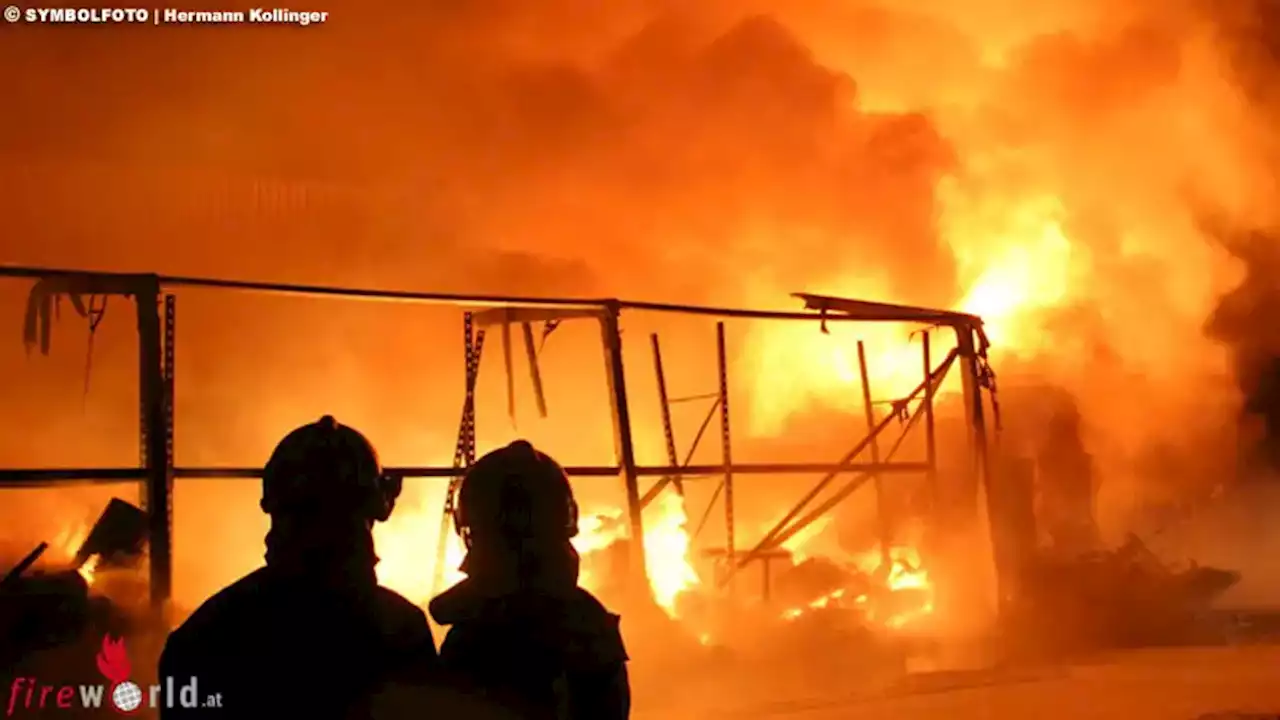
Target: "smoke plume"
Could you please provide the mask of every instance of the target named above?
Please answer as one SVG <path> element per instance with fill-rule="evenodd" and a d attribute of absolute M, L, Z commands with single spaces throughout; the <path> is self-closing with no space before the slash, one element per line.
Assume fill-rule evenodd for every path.
<path fill-rule="evenodd" d="M 1241 402 L 1220 338 L 1236 349 L 1253 342 L 1247 331 L 1203 332 L 1206 321 L 1239 278 L 1239 263 L 1203 227 L 1207 212 L 1234 228 L 1267 228 L 1274 199 L 1273 39 L 1261 32 L 1273 4 L 1171 2 L 876 2 L 700 3 L 492 0 L 478 4 L 430 2 L 392 9 L 334 5 L 327 23 L 306 28 L 215 26 L 11 26 L 3 28 L 0 63 L 9 79 L 0 130 L 2 262 L 511 294 L 612 295 L 680 301 L 785 306 L 787 292 L 805 290 L 965 309 L 987 317 L 1000 370 L 1068 391 L 1082 410 L 1088 442 L 1117 498 L 1161 480 L 1140 469 L 1154 446 L 1232 454 L 1199 428 L 1233 421 Z M 179 414 L 181 463 L 260 463 L 275 436 L 334 407 L 384 439 L 390 460 L 447 460 L 460 370 L 449 319 L 385 310 L 194 294 L 183 297 Z M 22 288 L 3 295 L 14 342 L 0 346 L 0 369 L 19 382 L 3 403 L 13 442 L 0 443 L 0 457 L 14 465 L 71 464 L 105 456 L 132 463 L 133 389 L 123 382 L 133 363 L 126 312 L 95 341 L 92 392 L 83 398 L 84 333 L 66 330 L 48 361 L 24 361 L 16 345 Z M 755 412 L 786 420 L 823 396 L 856 398 L 846 374 L 754 330 L 739 350 L 747 368 L 771 352 L 789 372 L 738 376 Z M 602 418 L 600 397 L 575 398 L 565 390 L 557 412 Z M 608 451 L 607 433 L 564 452 Z M 707 356 L 685 349 L 670 362 L 707 364 Z"/>

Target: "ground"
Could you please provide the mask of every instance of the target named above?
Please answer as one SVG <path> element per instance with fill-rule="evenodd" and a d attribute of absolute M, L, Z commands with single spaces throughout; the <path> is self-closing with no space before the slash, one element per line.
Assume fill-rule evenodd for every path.
<path fill-rule="evenodd" d="M 731 709 L 728 702 L 722 712 L 697 712 L 698 718 L 794 718 L 798 720 L 833 720 L 853 717 L 862 720 L 995 720 L 1033 718 L 1040 720 L 1189 720 L 1215 714 L 1224 720 L 1232 713 L 1250 718 L 1280 717 L 1280 645 L 1229 648 L 1144 650 L 1116 653 L 1068 665 L 1003 672 L 986 672 L 916 675 L 879 693 L 772 704 L 769 708 Z M 635 720 L 651 718 L 641 709 Z"/>

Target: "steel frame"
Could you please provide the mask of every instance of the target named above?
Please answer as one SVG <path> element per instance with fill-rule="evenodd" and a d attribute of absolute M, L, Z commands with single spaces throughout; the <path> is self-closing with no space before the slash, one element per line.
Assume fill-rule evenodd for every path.
<path fill-rule="evenodd" d="M 458 478 L 475 459 L 475 390 L 485 327 L 500 325 L 510 391 L 511 324 L 520 322 L 540 411 L 546 413 L 529 323 L 589 319 L 599 322 L 613 418 L 616 457 L 614 465 L 567 467 L 571 477 L 622 477 L 626 493 L 631 538 L 643 538 L 643 508 L 669 484 L 682 493 L 684 477 L 719 475 L 723 478 L 707 514 L 723 494 L 727 542 L 725 583 L 746 564 L 775 556 L 781 544 L 834 507 L 868 479 L 896 473 L 925 473 L 936 488 L 936 446 L 933 427 L 933 395 L 954 360 L 961 360 L 972 457 L 971 489 L 989 482 L 988 440 L 982 390 L 989 390 L 994 409 L 994 377 L 986 363 L 986 342 L 980 318 L 963 313 L 801 294 L 805 312 L 780 312 L 596 299 L 536 298 L 428 293 L 43 268 L 0 266 L 0 277 L 34 281 L 28 308 L 28 331 L 41 305 L 59 296 L 116 295 L 134 299 L 139 342 L 140 466 L 135 468 L 0 469 L 0 487 L 46 486 L 64 483 L 143 481 L 145 502 L 150 518 L 150 574 L 152 603 L 161 607 L 172 594 L 172 486 L 176 478 L 259 478 L 260 468 L 174 466 L 174 356 L 177 301 L 170 288 L 204 288 L 265 294 L 369 300 L 452 306 L 464 309 L 466 384 L 455 459 L 451 467 L 395 467 L 386 472 L 402 477 Z M 909 397 L 894 402 L 895 412 L 870 425 L 868 435 L 838 463 L 734 463 L 732 459 L 724 319 L 746 319 L 819 322 L 825 331 L 827 321 L 902 322 L 951 328 L 957 335 L 957 348 L 935 369 L 931 364 L 928 332 L 924 332 L 923 353 L 926 380 Z M 718 393 L 670 400 L 667 396 L 657 335 L 651 338 L 667 441 L 667 466 L 640 465 L 635 457 L 620 328 L 622 311 L 664 312 L 717 318 Z M 826 473 L 822 480 L 787 515 L 786 519 L 745 554 L 736 549 L 733 495 L 734 475 Z M 670 418 L 671 402 L 714 398 L 712 407 L 683 463 L 678 463 Z M 723 459 L 718 465 L 690 465 L 689 459 L 718 409 Z M 921 415 L 926 418 L 926 462 L 893 462 L 892 456 Z M 877 437 L 920 396 L 924 396 L 894 446 L 880 460 Z M 859 473 L 841 491 L 802 517 L 796 519 L 824 488 L 842 473 Z M 643 576 L 645 569 L 643 542 L 631 542 L 633 574 Z M 649 492 L 640 493 L 640 477 L 659 478 Z M 871 462 L 854 462 L 867 447 L 873 447 Z"/>

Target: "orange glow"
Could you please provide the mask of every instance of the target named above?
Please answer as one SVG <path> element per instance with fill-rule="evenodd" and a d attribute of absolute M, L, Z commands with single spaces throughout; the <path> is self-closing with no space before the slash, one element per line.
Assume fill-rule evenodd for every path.
<path fill-rule="evenodd" d="M 445 486 L 441 483 L 428 488 L 416 486 L 402 497 L 391 519 L 374 527 L 379 557 L 378 573 L 380 582 L 410 598 L 424 600 L 432 595 L 433 561 L 443 509 Z M 674 615 L 677 596 L 700 583 L 690 561 L 690 544 L 682 498 L 669 491 L 655 499 L 645 513 L 645 538 L 647 568 L 655 600 L 669 613 Z M 593 514 L 584 514 L 579 521 L 579 533 L 571 542 L 586 560 L 580 582 L 587 589 L 596 589 L 601 581 L 588 570 L 590 554 L 601 551 L 626 535 L 622 509 L 606 507 Z M 461 538 L 450 532 L 446 548 L 442 587 L 448 587 L 464 577 L 458 569 L 465 554 Z"/>
<path fill-rule="evenodd" d="M 88 524 L 80 523 L 64 527 L 50 544 L 50 549 L 54 551 L 63 562 L 71 562 L 89 535 L 91 528 Z M 84 580 L 91 585 L 94 581 L 97 567 L 101 559 L 99 555 L 93 554 L 76 570 Z"/>
<path fill-rule="evenodd" d="M 447 535 L 441 588 L 433 588 L 437 547 L 447 485 L 444 481 L 429 481 L 408 487 L 398 502 L 394 513 L 388 520 L 375 526 L 374 531 L 379 557 L 377 572 L 381 583 L 415 601 L 425 602 L 436 592 L 457 582 L 464 577 L 458 569 L 465 555 L 462 539 L 453 531 Z"/>
<path fill-rule="evenodd" d="M 78 572 L 81 576 L 88 584 L 93 585 L 96 574 L 96 570 L 101 558 L 100 556 L 95 554 L 90 556 L 82 566 L 78 568 Z"/>
<path fill-rule="evenodd" d="M 894 546 L 889 550 L 890 566 L 887 570 L 883 567 L 879 548 L 860 554 L 853 559 L 853 568 L 874 580 L 872 593 L 860 593 L 851 597 L 848 588 L 838 588 L 809 602 L 805 606 L 788 608 L 782 614 L 783 620 L 795 620 L 811 610 L 832 607 L 849 607 L 858 611 L 870 622 L 889 630 L 901 630 L 934 612 L 935 591 L 926 570 L 921 567 L 919 553 L 914 547 Z M 900 601 L 903 593 L 915 591 L 918 595 L 903 607 Z M 880 590 L 896 597 L 882 598 L 875 596 Z"/>
<path fill-rule="evenodd" d="M 41 34 L 15 34 L 0 50 L 13 67 L 60 67 L 57 84 L 17 78 L 2 123 L 24 152 L 0 174 L 0 203 L 10 227 L 4 263 L 533 297 L 625 297 L 695 304 L 797 310 L 792 291 L 968 311 L 984 318 L 994 370 L 1028 382 L 1004 384 L 1011 429 L 1022 423 L 1016 391 L 1049 386 L 1077 399 L 1103 491 L 1131 497 L 1153 450 L 1177 444 L 1186 425 L 1235 423 L 1237 398 L 1225 352 L 1204 328 L 1239 269 L 1203 221 L 1219 215 L 1233 231 L 1276 227 L 1275 118 L 1253 106 L 1236 56 L 1248 42 L 1218 11 L 1234 3 L 835 0 L 831 2 L 685 3 L 673 17 L 646 12 L 651 4 L 506 3 L 491 12 L 408 11 L 405 38 L 370 27 L 374 64 L 291 84 L 292 73 L 255 73 L 235 48 L 178 60 L 164 42 L 109 56 L 94 45 L 51 46 Z M 261 464 L 283 431 L 327 412 L 366 431 L 393 465 L 448 465 L 460 396 L 459 309 L 341 302 L 335 305 L 181 288 L 177 449 L 182 467 Z M 903 323 L 761 322 L 726 320 L 735 458 L 780 445 L 815 462 L 839 458 L 845 440 L 804 435 L 832 410 L 859 435 L 864 407 L 859 341 L 878 418 L 924 379 L 918 327 Z M 8 384 L 6 466 L 131 464 L 136 437 L 134 324 L 114 311 L 95 342 L 93 393 L 84 393 L 86 332 L 62 320 L 51 356 L 28 363 L 18 342 L 0 352 Z M 521 418 L 508 417 L 498 329 L 491 329 L 476 400 L 481 446 L 535 429 L 537 443 L 568 464 L 599 464 L 613 450 L 597 328 L 565 327 L 537 348 L 550 414 L 533 420 L 525 354 L 513 352 Z M 841 589 L 783 614 L 836 605 L 858 608 L 874 625 L 901 631 L 924 624 L 952 567 L 896 537 L 886 567 L 874 550 L 851 556 L 828 516 L 784 543 L 796 560 L 823 556 L 869 575 L 873 593 Z M 192 605 L 262 560 L 255 490 L 183 480 L 175 494 L 179 600 Z M 636 453 L 645 465 L 666 462 L 644 335 L 659 333 L 673 397 L 712 389 L 711 323 L 628 312 L 622 320 Z M 462 542 L 451 532 L 438 549 L 445 482 L 415 479 L 376 534 L 381 582 L 420 603 L 461 577 Z M 707 592 L 687 523 L 706 507 L 665 491 L 644 512 L 644 543 L 653 598 L 674 617 L 682 595 Z M 584 558 L 583 586 L 606 586 L 591 558 L 630 534 L 619 481 L 574 485 L 592 493 L 575 545 Z M 766 517 L 795 500 L 777 484 L 751 481 L 735 514 L 740 548 L 759 541 Z M 251 64 L 320 69 L 333 49 L 307 42 Z M 234 78 L 175 96 L 189 61 L 210 78 Z M 939 456 L 950 464 L 951 420 L 939 410 Z M 954 346 L 950 332 L 932 331 L 934 365 Z M 698 419 L 674 419 L 679 449 L 687 449 Z M 13 282 L 4 307 L 21 308 L 30 287 Z M 54 545 L 72 552 L 88 528 L 75 527 Z M 92 138 L 95 153 L 68 149 L 67 138 Z M 1011 445 L 1033 445 L 1032 429 L 1008 433 Z M 222 517 L 254 516 L 224 536 Z M 959 390 L 957 367 L 940 391 Z"/>
<path fill-rule="evenodd" d="M 996 355 L 1036 356 L 1051 342 L 1038 321 L 1044 314 L 1078 299 L 1075 283 L 1088 266 L 1087 251 L 1067 237 L 1061 223 L 1064 212 L 1061 202 L 1053 196 L 1038 196 L 1020 200 L 969 196 L 953 177 L 939 184 L 937 192 L 941 207 L 940 232 L 954 254 L 965 287 L 951 309 L 981 316 Z M 814 324 L 766 324 L 753 327 L 742 362 L 753 379 L 750 428 L 756 435 L 776 436 L 789 416 L 816 406 L 862 413 L 857 341 L 865 343 L 868 379 L 876 402 L 904 397 L 924 380 L 920 343 L 910 341 L 912 327 L 894 323 L 851 325 L 831 320 L 823 333 Z M 825 283 L 817 293 L 890 302 L 903 301 L 885 290 L 884 284 L 860 278 Z M 952 338 L 944 336 L 932 355 L 935 366 L 940 362 Z M 770 288 L 754 302 L 767 303 L 784 294 L 781 288 Z M 958 389 L 958 375 L 950 373 L 941 390 Z"/>
<path fill-rule="evenodd" d="M 655 599 L 670 615 L 675 616 L 676 601 L 679 596 L 699 584 L 700 580 L 690 561 L 690 539 L 687 529 L 687 518 L 682 497 L 673 492 L 665 492 L 654 500 L 645 519 L 645 537 L 646 567 Z"/>

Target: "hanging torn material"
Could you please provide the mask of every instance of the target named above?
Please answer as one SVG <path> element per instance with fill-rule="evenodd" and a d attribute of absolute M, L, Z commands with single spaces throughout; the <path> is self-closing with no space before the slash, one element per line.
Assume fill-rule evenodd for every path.
<path fill-rule="evenodd" d="M 474 321 L 481 327 L 501 325 L 503 360 L 506 372 L 508 414 L 514 427 L 517 417 L 511 325 L 518 322 L 521 326 L 522 340 L 525 348 L 535 400 L 540 417 L 547 417 L 547 406 L 538 356 L 548 337 L 564 319 L 599 317 L 600 311 L 595 308 L 582 308 L 566 309 L 514 306 L 494 308 L 474 313 Z M 534 322 L 543 322 L 541 339 L 535 344 L 533 329 Z"/>
<path fill-rule="evenodd" d="M 515 386 L 514 378 L 510 318 L 504 317 L 501 328 L 502 351 L 506 381 L 508 416 L 513 428 L 517 425 Z"/>
<path fill-rule="evenodd" d="M 550 334 L 559 327 L 560 321 L 556 319 L 550 319 L 545 322 L 539 343 L 539 351 L 541 351 L 545 346 L 547 340 Z"/>
<path fill-rule="evenodd" d="M 538 359 L 538 351 L 535 345 L 531 323 L 524 321 L 521 325 L 527 360 L 529 365 L 530 376 L 539 416 L 543 418 L 547 418 L 547 409 Z"/>
<path fill-rule="evenodd" d="M 75 291 L 70 282 L 61 278 L 45 278 L 35 283 L 29 294 L 24 321 L 23 340 L 25 349 L 28 353 L 38 344 L 42 355 L 48 355 L 51 349 L 51 333 L 53 319 L 58 315 L 61 297 L 66 294 L 79 317 L 90 318 L 90 310 L 79 292 Z"/>

